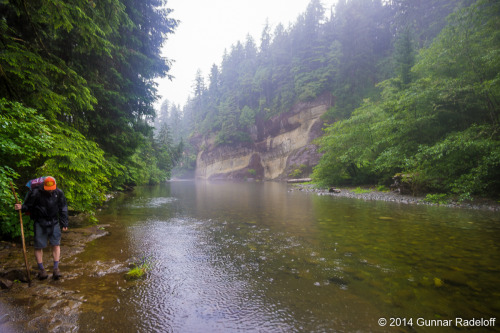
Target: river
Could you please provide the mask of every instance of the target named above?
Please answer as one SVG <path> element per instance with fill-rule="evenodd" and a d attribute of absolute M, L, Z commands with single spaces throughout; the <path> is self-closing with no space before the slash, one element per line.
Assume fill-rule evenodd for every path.
<path fill-rule="evenodd" d="M 454 328 L 434 327 L 456 319 L 489 319 L 500 315 L 500 215 L 495 212 L 361 200 L 318 195 L 289 190 L 289 185 L 278 183 L 187 182 L 170 182 L 159 186 L 136 188 L 134 192 L 116 197 L 98 216 L 100 223 L 109 224 L 110 235 L 91 242 L 77 260 L 102 262 L 147 261 L 151 268 L 144 278 L 136 281 L 126 281 L 121 273 L 68 280 L 66 287 L 77 289 L 87 298 L 78 322 L 79 332 L 374 332 L 399 331 L 418 332 L 453 332 Z M 480 332 L 493 328 L 483 326 Z"/>

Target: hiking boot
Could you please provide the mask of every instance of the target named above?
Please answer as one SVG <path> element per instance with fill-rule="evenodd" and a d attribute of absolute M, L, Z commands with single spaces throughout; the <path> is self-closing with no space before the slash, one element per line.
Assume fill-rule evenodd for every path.
<path fill-rule="evenodd" d="M 40 280 L 44 280 L 48 278 L 48 275 L 46 271 L 44 270 L 46 269 L 41 269 L 43 270 L 39 270 L 38 275 L 38 279 Z"/>
<path fill-rule="evenodd" d="M 55 268 L 53 271 L 53 279 L 56 280 L 57 280 L 62 276 L 60 272 L 59 268 Z"/>

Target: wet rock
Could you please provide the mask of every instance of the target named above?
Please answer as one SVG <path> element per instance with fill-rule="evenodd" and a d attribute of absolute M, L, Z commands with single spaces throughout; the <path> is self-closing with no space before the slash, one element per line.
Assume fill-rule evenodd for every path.
<path fill-rule="evenodd" d="M 10 319 L 10 314 L 4 314 L 0 315 L 0 325 L 2 325 L 10 321 L 11 317 Z"/>
<path fill-rule="evenodd" d="M 18 269 L 12 269 L 10 270 L 5 272 L 1 272 L 0 275 L 3 278 L 12 281 L 17 281 L 24 282 L 24 283 L 28 282 L 26 270 Z M 30 274 L 33 279 L 34 273 L 31 269 Z"/>
<path fill-rule="evenodd" d="M 106 275 L 116 273 L 122 273 L 128 271 L 128 270 L 124 263 L 118 263 L 113 260 L 112 261 L 106 262 L 102 262 L 98 261 L 97 263 L 93 264 L 93 267 L 89 267 L 86 271 L 91 271 L 90 276 L 96 277 L 100 277 Z"/>
<path fill-rule="evenodd" d="M 0 278 L 0 285 L 1 289 L 10 289 L 12 287 L 13 283 L 12 281 L 4 278 Z"/>
<path fill-rule="evenodd" d="M 342 277 L 337 276 L 333 276 L 328 279 L 328 281 L 331 283 L 333 283 L 342 287 L 343 286 L 347 286 L 349 282 Z"/>
<path fill-rule="evenodd" d="M 463 272 L 455 271 L 454 272 L 450 272 L 443 274 L 443 278 L 442 279 L 445 284 L 460 288 L 467 287 L 468 287 L 468 283 L 469 279 L 467 277 Z"/>

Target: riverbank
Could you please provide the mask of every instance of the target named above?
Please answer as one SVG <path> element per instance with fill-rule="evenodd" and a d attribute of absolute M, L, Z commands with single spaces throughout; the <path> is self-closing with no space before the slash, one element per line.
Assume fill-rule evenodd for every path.
<path fill-rule="evenodd" d="M 335 192 L 330 192 L 330 190 L 325 188 L 317 188 L 316 185 L 308 184 L 294 184 L 289 191 L 300 191 L 327 196 L 352 198 L 369 201 L 374 200 L 392 202 L 403 204 L 440 206 L 470 209 L 475 209 L 495 211 L 500 211 L 500 202 L 490 199 L 478 198 L 473 201 L 461 202 L 451 199 L 442 200 L 442 202 L 433 202 L 423 196 L 404 195 L 391 191 L 379 191 L 374 188 L 368 187 L 363 188 L 359 187 L 343 187 L 335 188 Z"/>
<path fill-rule="evenodd" d="M 41 281 L 36 278 L 37 269 L 33 256 L 33 247 L 28 245 L 27 249 L 30 272 L 32 282 L 30 287 L 28 283 L 22 248 L 18 243 L 0 242 L 0 280 L 2 284 L 2 290 L 0 290 L 0 331 L 12 333 L 23 332 L 75 332 L 81 307 L 86 301 L 85 297 L 77 290 L 66 289 L 65 282 L 89 272 L 100 274 L 123 272 L 127 270 L 126 263 L 85 263 L 77 262 L 77 255 L 83 252 L 88 244 L 97 239 L 108 235 L 107 225 L 94 225 L 88 227 L 72 228 L 63 233 L 61 249 L 61 271 L 63 275 L 57 282 L 51 278 L 52 257 L 50 249 L 44 250 L 44 262 L 49 275 L 48 279 Z M 94 272 L 97 266 L 100 272 Z"/>

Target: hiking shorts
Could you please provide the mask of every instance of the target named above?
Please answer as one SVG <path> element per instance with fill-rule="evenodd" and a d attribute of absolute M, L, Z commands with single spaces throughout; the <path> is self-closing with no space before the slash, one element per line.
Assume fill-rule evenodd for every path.
<path fill-rule="evenodd" d="M 39 224 L 35 222 L 34 227 L 34 249 L 42 249 L 47 247 L 47 242 L 50 242 L 51 246 L 56 246 L 60 245 L 61 235 L 61 231 L 59 223 L 52 226 L 44 227 Z"/>

